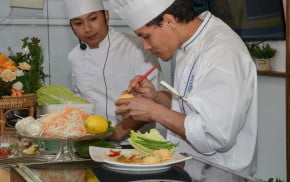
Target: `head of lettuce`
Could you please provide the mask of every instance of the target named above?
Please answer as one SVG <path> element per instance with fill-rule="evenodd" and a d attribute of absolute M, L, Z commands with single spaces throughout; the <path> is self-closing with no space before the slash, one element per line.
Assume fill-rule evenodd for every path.
<path fill-rule="evenodd" d="M 86 99 L 79 97 L 72 92 L 68 89 L 60 85 L 50 85 L 42 87 L 36 91 L 38 105 L 60 104 L 70 104 L 68 103 L 78 104 L 89 103 Z"/>

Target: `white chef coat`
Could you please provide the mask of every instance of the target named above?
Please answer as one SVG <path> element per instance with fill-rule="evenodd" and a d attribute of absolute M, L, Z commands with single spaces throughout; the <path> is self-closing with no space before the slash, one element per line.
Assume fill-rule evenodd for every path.
<path fill-rule="evenodd" d="M 81 50 L 78 45 L 69 53 L 68 58 L 69 61 L 72 65 L 72 88 L 74 93 L 88 100 L 96 105 L 95 113 L 94 114 L 106 117 L 106 85 L 107 87 L 107 99 L 108 97 L 107 108 L 108 118 L 112 123 L 113 127 L 117 125 L 122 118 L 118 116 L 113 112 L 116 110 L 115 102 L 121 94 L 121 92 L 127 89 L 130 81 L 137 75 L 142 75 L 148 71 L 152 66 L 156 65 L 157 67 L 147 78 L 151 80 L 157 90 L 159 89 L 159 82 L 162 76 L 157 58 L 148 51 L 143 51 L 141 40 L 135 36 L 115 31 L 113 28 L 110 28 L 108 34 L 100 44 L 98 48 L 92 49 L 88 48 L 85 50 Z"/>
<path fill-rule="evenodd" d="M 187 152 L 196 156 L 235 170 L 247 174 L 254 174 L 256 166 L 257 115 L 257 75 L 255 65 L 245 45 L 238 35 L 234 32 L 223 22 L 209 12 L 204 12 L 198 17 L 204 21 L 191 38 L 183 44 L 181 48 L 176 53 L 176 67 L 174 81 L 174 86 L 190 103 L 192 110 L 181 100 L 173 96 L 172 105 L 172 109 L 186 114 L 184 126 L 185 129 L 186 141 L 182 139 L 171 131 L 168 132 L 168 139 L 174 142 L 180 143 L 177 149 L 180 152 Z"/>

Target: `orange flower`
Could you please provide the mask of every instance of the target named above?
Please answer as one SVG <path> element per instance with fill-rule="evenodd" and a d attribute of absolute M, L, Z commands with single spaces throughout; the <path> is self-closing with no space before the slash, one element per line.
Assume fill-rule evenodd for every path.
<path fill-rule="evenodd" d="M 4 54 L 0 53 L 0 69 L 4 69 L 4 64 L 8 61 L 9 61 L 8 57 Z"/>
<path fill-rule="evenodd" d="M 4 67 L 13 66 L 15 65 L 15 63 L 11 61 L 8 61 L 3 64 Z"/>
<path fill-rule="evenodd" d="M 15 65 L 15 63 L 11 61 L 6 61 L 8 62 L 5 62 L 3 66 L 5 66 L 3 67 L 12 71 L 16 71 L 18 69 Z"/>
<path fill-rule="evenodd" d="M 4 54 L 0 53 L 0 65 L 2 65 L 9 60 L 7 56 Z"/>
<path fill-rule="evenodd" d="M 6 69 L 8 69 L 12 71 L 15 71 L 19 69 L 15 66 L 7 66 Z"/>

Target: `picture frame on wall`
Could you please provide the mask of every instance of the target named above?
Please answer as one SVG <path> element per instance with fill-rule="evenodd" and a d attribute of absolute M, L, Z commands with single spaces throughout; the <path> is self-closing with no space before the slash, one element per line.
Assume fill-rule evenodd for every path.
<path fill-rule="evenodd" d="M 220 18 L 228 24 L 235 31 L 240 35 L 243 40 L 250 41 L 280 40 L 285 40 L 285 10 L 285 6 L 286 0 L 193 0 L 195 4 L 196 11 L 201 12 L 207 10 L 211 11 L 214 15 Z"/>

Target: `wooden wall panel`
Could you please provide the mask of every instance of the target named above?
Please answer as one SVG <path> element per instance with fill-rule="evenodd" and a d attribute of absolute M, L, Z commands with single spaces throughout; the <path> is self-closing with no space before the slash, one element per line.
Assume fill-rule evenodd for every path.
<path fill-rule="evenodd" d="M 284 8 L 286 4 L 286 18 L 285 16 L 286 22 L 286 149 L 287 167 L 286 165 L 287 171 L 287 181 L 290 182 L 290 99 L 290 77 L 289 79 L 290 71 L 290 59 L 289 61 L 290 55 L 290 31 L 289 29 L 290 25 L 289 20 L 290 22 L 290 5 L 289 0 L 284 0 Z"/>

